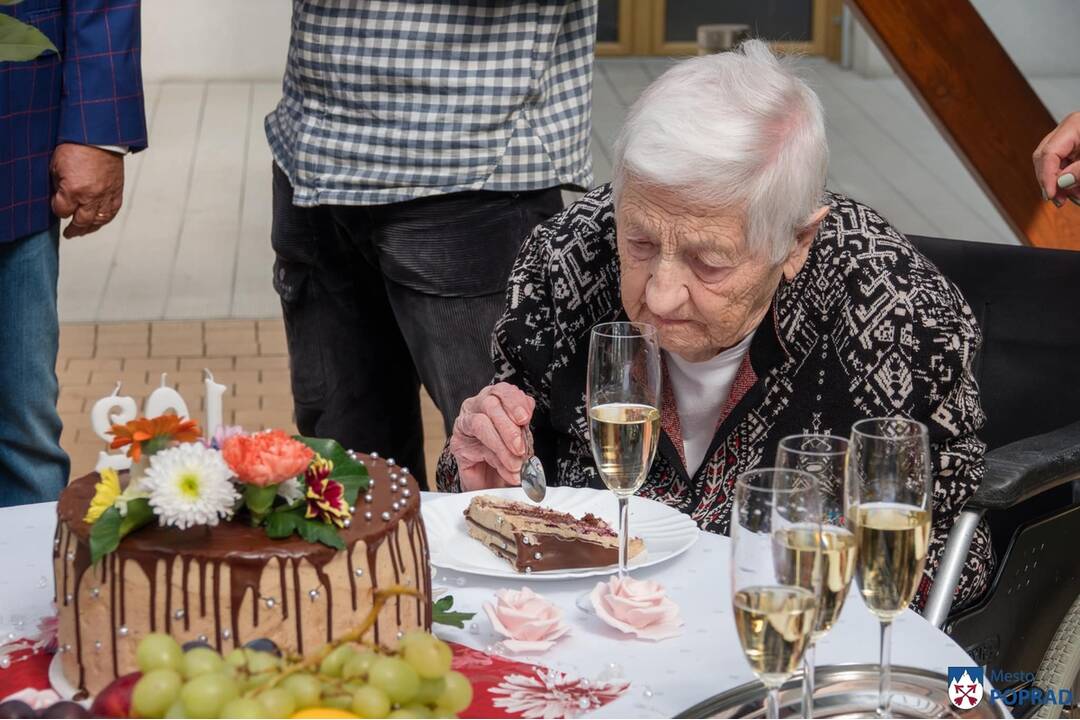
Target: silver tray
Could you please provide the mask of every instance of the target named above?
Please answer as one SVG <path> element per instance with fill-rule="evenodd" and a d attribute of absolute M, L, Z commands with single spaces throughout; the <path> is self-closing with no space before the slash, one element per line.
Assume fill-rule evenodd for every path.
<path fill-rule="evenodd" d="M 1008 709 L 1000 700 L 992 703 L 988 691 L 978 706 L 970 710 L 962 711 L 952 706 L 947 695 L 947 679 L 945 675 L 913 667 L 893 666 L 892 671 L 892 700 L 893 718 L 1012 718 Z M 876 709 L 880 666 L 862 664 L 819 666 L 816 670 L 814 713 L 816 718 L 838 718 L 873 717 Z M 679 714 L 677 718 L 762 718 L 765 687 L 754 681 L 712 697 Z M 781 689 L 779 706 L 782 717 L 801 717 L 802 673 L 787 682 Z"/>

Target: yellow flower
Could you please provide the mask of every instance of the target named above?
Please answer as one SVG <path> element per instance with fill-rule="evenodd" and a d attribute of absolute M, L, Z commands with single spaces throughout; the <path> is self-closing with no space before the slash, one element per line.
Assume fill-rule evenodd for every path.
<path fill-rule="evenodd" d="M 121 493 L 119 478 L 115 470 L 106 467 L 100 473 L 100 481 L 95 486 L 95 494 L 84 518 L 84 522 L 91 525 L 98 520 L 105 511 L 111 508 Z"/>

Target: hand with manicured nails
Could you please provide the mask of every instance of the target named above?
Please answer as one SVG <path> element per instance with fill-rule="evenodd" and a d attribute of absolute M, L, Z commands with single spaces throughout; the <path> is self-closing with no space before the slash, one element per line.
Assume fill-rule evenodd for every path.
<path fill-rule="evenodd" d="M 93 146 L 70 143 L 62 143 L 55 148 L 50 165 L 54 191 L 51 204 L 54 213 L 61 218 L 73 218 L 63 232 L 65 238 L 72 238 L 95 232 L 114 218 L 121 207 L 124 181 L 124 164 L 122 155 Z"/>
<path fill-rule="evenodd" d="M 1050 133 L 1042 140 L 1033 154 L 1035 174 L 1044 196 L 1060 208 L 1066 199 L 1080 206 L 1080 112 L 1074 112 L 1069 115 Z"/>
<path fill-rule="evenodd" d="M 484 388 L 481 392 L 463 402 L 450 439 L 449 449 L 456 459 L 462 488 L 468 490 L 514 486 L 520 485 L 520 472 L 523 462 L 530 456 L 529 426 L 536 402 L 516 386 L 506 383 L 499 383 Z"/>

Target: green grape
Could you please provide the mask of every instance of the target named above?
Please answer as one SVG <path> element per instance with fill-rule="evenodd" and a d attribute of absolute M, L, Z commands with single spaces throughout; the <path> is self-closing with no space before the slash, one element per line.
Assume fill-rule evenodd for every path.
<path fill-rule="evenodd" d="M 390 712 L 391 706 L 390 700 L 386 693 L 375 687 L 369 685 L 359 688 L 352 696 L 351 711 L 362 718 L 383 718 Z"/>
<path fill-rule="evenodd" d="M 203 647 L 196 647 L 184 654 L 182 662 L 182 671 L 185 678 L 189 680 L 204 674 L 223 672 L 225 665 L 223 660 L 219 654 L 211 649 Z"/>
<path fill-rule="evenodd" d="M 145 673 L 158 669 L 170 669 L 180 671 L 182 666 L 183 652 L 179 644 L 169 635 L 158 633 L 147 634 L 139 643 L 136 652 L 136 663 L 140 671 Z"/>
<path fill-rule="evenodd" d="M 414 642 L 427 643 L 434 639 L 430 633 L 422 629 L 416 628 L 405 633 L 399 642 L 399 647 L 403 649 Z"/>
<path fill-rule="evenodd" d="M 263 673 L 247 676 L 246 680 L 242 681 L 241 685 L 244 691 L 250 690 L 264 685 L 276 674 L 272 671 L 268 671 Z"/>
<path fill-rule="evenodd" d="M 257 651 L 249 649 L 245 649 L 248 669 L 250 673 L 255 674 L 280 669 L 281 659 L 270 653 Z"/>
<path fill-rule="evenodd" d="M 345 663 L 356 652 L 351 646 L 343 645 L 336 648 L 327 655 L 322 661 L 320 667 L 320 674 L 326 675 L 332 677 L 340 677 Z"/>
<path fill-rule="evenodd" d="M 156 669 L 143 674 L 134 686 L 131 699 L 132 707 L 139 716 L 146 718 L 159 718 L 163 716 L 177 698 L 182 686 L 182 679 L 179 673 L 171 669 Z"/>
<path fill-rule="evenodd" d="M 231 667 L 239 669 L 245 667 L 247 663 L 247 657 L 243 648 L 235 648 L 226 655 L 224 659 L 226 664 Z"/>
<path fill-rule="evenodd" d="M 431 679 L 421 679 L 419 691 L 412 701 L 416 704 L 434 704 L 441 695 L 445 687 L 445 681 L 443 677 Z"/>
<path fill-rule="evenodd" d="M 281 687 L 292 695 L 296 703 L 297 709 L 302 709 L 318 705 L 321 694 L 321 688 L 319 680 L 311 674 L 301 673 L 288 676 L 281 683 Z"/>
<path fill-rule="evenodd" d="M 236 698 L 229 701 L 222 706 L 219 715 L 224 718 L 245 718 L 256 719 L 267 717 L 261 704 L 255 700 L 247 698 Z"/>
<path fill-rule="evenodd" d="M 431 714 L 426 709 L 419 706 L 410 705 L 399 708 L 385 717 L 393 719 L 402 718 L 408 719 L 413 718 L 430 718 Z"/>
<path fill-rule="evenodd" d="M 472 703 L 473 689 L 467 678 L 458 671 L 450 671 L 444 676 L 445 688 L 436 702 L 440 709 L 454 715 L 463 711 Z"/>
<path fill-rule="evenodd" d="M 164 718 L 172 720 L 186 720 L 187 716 L 184 710 L 183 703 L 178 699 L 176 699 L 165 713 Z"/>
<path fill-rule="evenodd" d="M 419 689 L 420 679 L 415 670 L 402 659 L 395 657 L 380 657 L 372 666 L 368 675 L 369 684 L 383 690 L 390 698 L 393 703 L 402 704 L 408 703 L 417 693 Z"/>
<path fill-rule="evenodd" d="M 453 653 L 449 645 L 441 640 L 435 638 L 435 645 L 440 655 L 442 664 L 443 662 L 448 669 L 451 667 L 453 657 Z"/>
<path fill-rule="evenodd" d="M 340 710 L 349 711 L 351 708 L 353 697 L 351 694 L 331 694 L 323 697 L 321 701 L 322 705 Z"/>
<path fill-rule="evenodd" d="M 423 679 L 435 679 L 441 677 L 450 670 L 451 658 L 441 652 L 438 646 L 439 641 L 432 638 L 425 643 L 417 639 L 405 646 L 403 654 L 404 659 L 417 673 Z"/>
<path fill-rule="evenodd" d="M 192 718 L 216 718 L 220 710 L 226 703 L 239 695 L 237 685 L 232 678 L 219 674 L 209 674 L 200 676 L 188 682 L 180 691 L 180 697 L 183 702 L 186 714 Z"/>
<path fill-rule="evenodd" d="M 341 676 L 346 679 L 353 678 L 357 678 L 366 679 L 370 671 L 371 666 L 379 659 L 379 655 L 370 651 L 361 651 L 353 654 L 345 663 L 342 669 Z"/>
<path fill-rule="evenodd" d="M 268 717 L 275 718 L 286 718 L 292 715 L 296 710 L 296 703 L 292 695 L 284 689 L 275 687 L 264 691 L 259 694 L 257 698 L 259 703 L 262 707 Z"/>

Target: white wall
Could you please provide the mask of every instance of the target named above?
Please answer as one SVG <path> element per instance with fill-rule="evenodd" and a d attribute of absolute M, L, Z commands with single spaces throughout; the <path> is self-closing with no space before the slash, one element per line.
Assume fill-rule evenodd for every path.
<path fill-rule="evenodd" d="M 211 79 L 280 80 L 285 64 L 291 17 L 291 0 L 142 0 L 143 64 L 144 79 L 149 82 L 184 79 Z"/>
<path fill-rule="evenodd" d="M 1029 77 L 1063 76 L 1080 74 L 1080 54 L 1077 49 L 1080 32 L 1080 3 L 1075 0 L 972 0 L 974 6 L 1023 73 Z M 852 56 L 853 68 L 866 77 L 878 77 L 892 74 L 891 67 L 861 27 L 856 22 L 853 34 Z"/>

